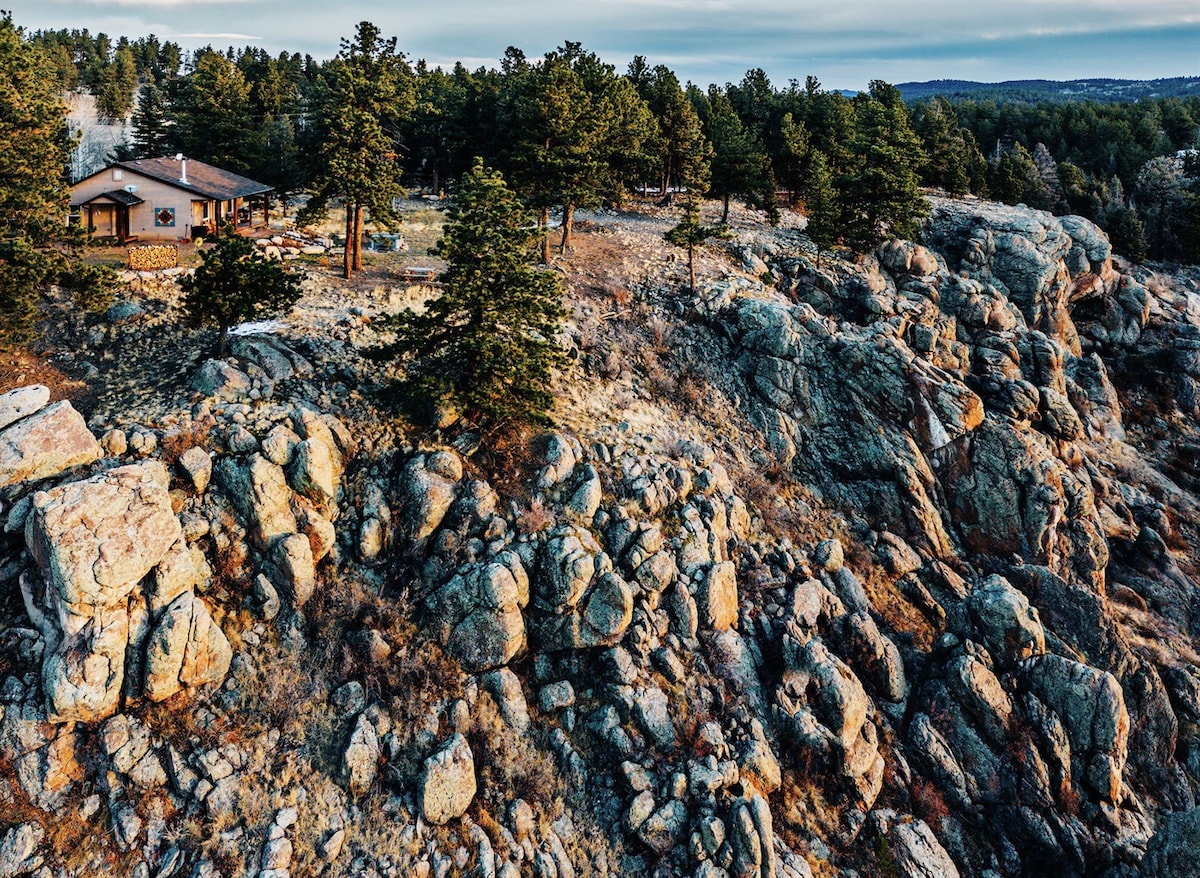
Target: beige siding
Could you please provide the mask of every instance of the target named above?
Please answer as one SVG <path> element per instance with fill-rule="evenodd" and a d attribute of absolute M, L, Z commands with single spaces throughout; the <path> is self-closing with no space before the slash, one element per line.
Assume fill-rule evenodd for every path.
<path fill-rule="evenodd" d="M 113 169 L 107 169 L 73 186 L 72 204 L 79 204 L 108 191 L 124 189 L 128 185 L 137 185 L 136 196 L 143 199 L 143 203 L 131 207 L 129 234 L 141 240 L 174 240 L 190 236 L 192 224 L 200 224 L 203 213 L 203 202 L 197 202 L 194 209 L 190 193 L 140 175 L 124 168 L 122 180 L 113 180 Z M 155 212 L 164 208 L 175 208 L 175 226 L 155 226 Z M 100 222 L 100 210 L 95 213 L 98 236 L 106 233 Z M 97 207 L 107 203 L 102 201 Z"/>

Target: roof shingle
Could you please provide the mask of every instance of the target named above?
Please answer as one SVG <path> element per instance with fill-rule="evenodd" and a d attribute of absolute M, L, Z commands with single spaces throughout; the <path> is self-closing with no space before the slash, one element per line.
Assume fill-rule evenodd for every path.
<path fill-rule="evenodd" d="M 273 187 L 213 166 L 196 159 L 167 157 L 118 162 L 114 165 L 162 182 L 193 192 L 201 196 L 218 200 L 229 200 L 269 192 Z M 186 183 L 183 179 L 183 168 L 186 164 Z"/>

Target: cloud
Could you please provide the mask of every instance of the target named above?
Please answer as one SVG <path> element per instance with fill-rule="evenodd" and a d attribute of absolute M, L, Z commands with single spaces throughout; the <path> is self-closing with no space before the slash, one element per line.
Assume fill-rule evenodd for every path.
<path fill-rule="evenodd" d="M 85 4 L 98 7 L 119 7 L 172 8 L 196 8 L 222 6 L 251 3 L 255 0 L 82 0 Z"/>
<path fill-rule="evenodd" d="M 361 19 L 373 20 L 409 57 L 448 67 L 460 59 L 469 68 L 496 66 L 508 45 L 520 46 L 533 59 L 568 40 L 576 40 L 622 70 L 635 53 L 672 67 L 681 78 L 702 85 L 740 80 L 747 68 L 762 67 L 777 85 L 813 74 L 830 88 L 862 88 L 874 77 L 896 82 L 938 78 L 1002 79 L 1111 77 L 1150 78 L 1195 73 L 1195 47 L 1200 43 L 1200 11 L 1193 0 L 1008 0 L 983 5 L 935 0 L 685 0 L 535 0 L 502 4 L 489 0 L 394 0 L 386 5 L 373 0 L 290 0 L 285 4 L 253 0 L 5 0 L 17 23 L 29 29 L 75 27 L 135 37 L 151 33 L 193 49 L 210 41 L 257 44 L 272 53 L 286 50 L 330 58 Z"/>
<path fill-rule="evenodd" d="M 173 35 L 175 39 L 198 40 L 213 40 L 211 39 L 246 41 L 259 41 L 264 39 L 260 36 L 235 33 L 217 33 L 177 33 Z"/>

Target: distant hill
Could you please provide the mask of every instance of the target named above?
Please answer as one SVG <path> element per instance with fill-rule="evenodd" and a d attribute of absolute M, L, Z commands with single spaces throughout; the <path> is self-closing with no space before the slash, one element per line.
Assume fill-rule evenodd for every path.
<path fill-rule="evenodd" d="M 1200 77 L 1175 77 L 1155 80 L 1085 79 L 1066 81 L 1036 80 L 1022 80 L 988 83 L 960 80 L 943 80 L 903 83 L 897 86 L 906 101 L 915 101 L 938 96 L 954 99 L 1043 102 L 1063 102 L 1081 100 L 1104 102 L 1131 102 L 1149 98 L 1183 97 L 1200 95 Z"/>

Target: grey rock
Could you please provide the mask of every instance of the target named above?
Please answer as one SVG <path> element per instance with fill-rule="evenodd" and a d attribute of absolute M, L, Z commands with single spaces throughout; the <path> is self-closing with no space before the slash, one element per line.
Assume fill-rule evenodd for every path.
<path fill-rule="evenodd" d="M 222 360 L 209 359 L 204 361 L 192 379 L 191 386 L 205 396 L 228 402 L 232 402 L 247 399 L 252 388 L 252 381 L 246 373 Z"/>
<path fill-rule="evenodd" d="M 75 467 L 91 463 L 103 457 L 103 451 L 81 416 L 67 401 L 61 401 L 43 408 L 0 430 L 0 489 L 26 481 L 36 481 L 57 476 Z"/>
<path fill-rule="evenodd" d="M 0 878 L 12 878 L 33 873 L 42 866 L 43 858 L 38 851 L 45 832 L 37 823 L 23 823 L 9 828 L 0 841 Z"/>
<path fill-rule="evenodd" d="M 697 588 L 697 606 L 700 612 L 700 622 L 702 627 L 720 631 L 727 630 L 737 622 L 739 608 L 739 601 L 735 566 L 732 562 L 724 561 L 712 565 Z"/>
<path fill-rule="evenodd" d="M 401 521 L 405 534 L 411 542 L 422 543 L 428 539 L 440 525 L 456 496 L 457 484 L 462 476 L 461 461 L 450 452 L 439 452 L 429 456 L 419 455 L 409 462 L 400 476 L 399 491 L 401 502 Z"/>
<path fill-rule="evenodd" d="M 1200 848 L 1200 808 L 1190 810 L 1165 815 L 1146 848 L 1139 874 L 1145 878 L 1188 878 L 1196 873 L 1196 855 Z"/>
<path fill-rule="evenodd" d="M 1028 599 L 1003 578 L 993 574 L 973 589 L 967 599 L 968 609 L 981 639 L 993 656 L 1011 662 L 1019 661 L 1045 652 L 1045 634 L 1037 610 L 1030 606 Z"/>
<path fill-rule="evenodd" d="M 50 391 L 48 387 L 39 384 L 17 388 L 0 395 L 0 430 L 6 429 L 11 424 L 44 408 L 50 402 Z"/>
<path fill-rule="evenodd" d="M 204 601 L 188 590 L 179 595 L 164 611 L 155 624 L 147 641 L 145 671 L 145 695 L 152 701 L 162 701 L 184 688 L 191 688 L 223 682 L 232 658 L 232 649 L 222 630 L 213 620 Z"/>
<path fill-rule="evenodd" d="M 816 565 L 828 572 L 833 573 L 840 569 L 844 563 L 844 551 L 841 542 L 836 539 L 829 539 L 819 543 L 814 551 L 813 560 Z"/>
<path fill-rule="evenodd" d="M 315 564 L 309 539 L 305 534 L 293 533 L 279 539 L 274 545 L 266 562 L 272 582 L 294 610 L 302 609 L 314 592 L 316 580 Z"/>
<path fill-rule="evenodd" d="M 466 812 L 475 796 L 477 788 L 473 755 L 465 737 L 456 733 L 433 755 L 426 759 L 419 783 L 418 797 L 422 816 L 426 821 L 435 825 L 441 825 L 460 817 Z"/>
<path fill-rule="evenodd" d="M 958 878 L 959 872 L 956 865 L 927 824 L 923 820 L 906 817 L 902 818 L 893 811 L 883 810 L 872 816 L 878 831 L 885 839 L 899 875 L 905 878 Z"/>
<path fill-rule="evenodd" d="M 291 507 L 292 494 L 283 469 L 256 452 L 244 465 L 233 458 L 223 458 L 214 468 L 217 481 L 236 509 L 249 526 L 256 545 L 263 549 L 273 544 L 279 537 L 296 533 L 299 527 Z"/>
<path fill-rule="evenodd" d="M 496 703 L 502 720 L 518 735 L 523 735 L 527 732 L 530 722 L 527 705 L 519 678 L 509 668 L 499 668 L 484 675 L 481 679 L 481 684 L 486 692 L 490 694 Z"/>
<path fill-rule="evenodd" d="M 470 565 L 462 569 L 427 600 L 435 630 L 443 644 L 471 672 L 489 670 L 506 664 L 525 647 L 526 635 L 522 609 L 529 602 L 529 582 L 523 566 L 514 553 L 504 553 L 491 563 Z"/>
<path fill-rule="evenodd" d="M 210 482 L 213 468 L 211 456 L 205 449 L 194 446 L 182 452 L 177 463 L 180 470 L 191 483 L 197 493 L 203 493 Z"/>
<path fill-rule="evenodd" d="M 545 712 L 559 711 L 575 704 L 575 694 L 574 689 L 569 681 L 563 680 L 543 686 L 539 694 L 539 706 Z"/>
<path fill-rule="evenodd" d="M 271 462 L 282 467 L 286 467 L 291 463 L 296 446 L 302 441 L 298 435 L 285 424 L 280 423 L 275 425 L 261 443 L 262 452 Z"/>
<path fill-rule="evenodd" d="M 141 464 L 117 468 L 88 480 L 67 484 L 35 495 L 33 509 L 25 531 L 28 546 L 58 598 L 74 615 L 86 617 L 92 608 L 117 606 L 183 535 L 167 492 L 169 477 L 161 462 L 152 461 Z"/>
<path fill-rule="evenodd" d="M 1128 754 L 1130 720 L 1120 683 L 1112 674 L 1060 656 L 1046 654 L 1026 660 L 1023 667 L 1031 691 L 1060 717 L 1068 735 L 1073 756 L 1080 758 L 1086 767 L 1084 780 L 1102 799 L 1114 804 L 1119 801 L 1123 771 Z"/>
<path fill-rule="evenodd" d="M 365 713 L 361 713 L 357 718 L 343 754 L 343 770 L 349 792 L 356 797 L 360 797 L 366 793 L 373 783 L 377 774 L 381 755 L 378 732 Z"/>

